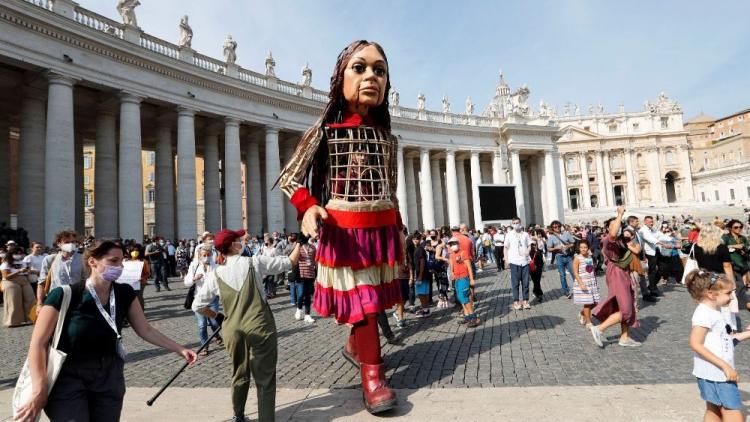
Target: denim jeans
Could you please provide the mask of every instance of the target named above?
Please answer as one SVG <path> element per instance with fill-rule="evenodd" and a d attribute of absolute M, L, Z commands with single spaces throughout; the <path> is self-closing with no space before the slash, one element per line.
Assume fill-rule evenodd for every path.
<path fill-rule="evenodd" d="M 198 333 L 201 344 L 203 344 L 207 341 L 208 337 L 208 326 L 210 325 L 214 333 L 219 327 L 218 323 L 213 319 L 205 316 L 197 312 L 195 312 L 198 328 Z M 219 297 L 216 297 L 211 303 L 211 304 L 207 307 L 215 312 L 219 312 Z"/>
<path fill-rule="evenodd" d="M 294 284 L 295 286 L 289 289 L 295 292 L 295 302 L 297 309 L 304 309 L 306 315 L 310 315 L 312 298 L 314 291 L 314 286 L 315 280 L 312 278 L 300 278 Z"/>
<path fill-rule="evenodd" d="M 529 298 L 529 265 L 525 265 L 523 266 L 510 263 L 511 277 L 510 276 L 512 294 L 514 302 L 519 301 L 519 284 L 521 284 L 523 301 L 527 301 Z"/>
<path fill-rule="evenodd" d="M 160 288 L 160 284 L 163 284 L 164 288 L 168 287 L 168 281 L 166 271 L 166 267 L 163 261 L 155 261 L 151 263 L 151 270 L 154 277 L 154 283 L 157 289 Z"/>
<path fill-rule="evenodd" d="M 573 257 L 557 254 L 556 258 L 556 262 L 560 278 L 561 287 L 563 291 L 563 293 L 567 295 L 569 293 L 569 289 L 566 278 L 566 269 L 570 274 L 573 281 L 575 280 L 573 273 Z"/>

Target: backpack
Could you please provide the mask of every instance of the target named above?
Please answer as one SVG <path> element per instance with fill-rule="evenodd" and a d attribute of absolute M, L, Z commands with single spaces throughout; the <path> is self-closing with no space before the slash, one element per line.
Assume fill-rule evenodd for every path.
<path fill-rule="evenodd" d="M 483 242 L 483 246 L 487 248 L 489 248 L 491 246 L 491 242 L 489 238 L 485 238 Z"/>

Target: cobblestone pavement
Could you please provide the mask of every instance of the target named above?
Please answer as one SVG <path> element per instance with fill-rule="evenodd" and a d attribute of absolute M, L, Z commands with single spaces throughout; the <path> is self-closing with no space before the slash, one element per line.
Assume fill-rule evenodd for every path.
<path fill-rule="evenodd" d="M 428 388 L 640 384 L 693 382 L 691 353 L 687 341 L 694 304 L 683 287 L 663 286 L 664 296 L 659 303 L 642 307 L 639 313 L 641 328 L 632 331 L 632 337 L 644 343 L 641 348 L 624 348 L 616 345 L 618 328 L 608 332 L 610 341 L 603 350 L 595 346 L 589 333 L 577 321 L 577 307 L 567 298 L 560 296 L 557 270 L 546 271 L 543 280 L 546 301 L 523 311 L 513 311 L 508 271 L 497 272 L 493 267 L 479 275 L 477 293 L 479 299 L 478 312 L 485 323 L 473 330 L 456 323 L 457 312 L 447 309 L 433 309 L 433 315 L 425 320 L 408 315 L 406 328 L 395 331 L 402 340 L 400 345 L 384 344 L 385 362 L 392 387 L 405 389 Z M 348 329 L 328 319 L 318 319 L 314 325 L 296 321 L 285 289 L 281 288 L 282 295 L 271 301 L 279 334 L 278 384 L 279 388 L 349 388 L 358 386 L 359 373 L 339 354 L 348 334 Z M 146 315 L 153 325 L 179 342 L 194 347 L 198 346 L 195 318 L 192 312 L 183 309 L 182 305 L 186 289 L 175 280 L 172 292 L 156 293 L 151 285 L 146 290 Z M 128 387 L 152 387 L 162 385 L 180 365 L 178 357 L 141 340 L 129 329 L 125 329 L 124 340 L 128 356 L 125 372 Z M 225 387 L 229 385 L 230 364 L 225 350 L 214 348 L 211 354 L 181 375 L 173 385 L 184 387 Z M 13 386 L 26 354 L 31 326 L 12 329 L 0 328 L 0 346 L 4 362 L 0 370 L 0 389 Z M 745 375 L 750 369 L 750 345 L 739 345 L 736 354 L 739 373 Z M 599 277 L 600 286 L 606 291 L 605 278 Z"/>

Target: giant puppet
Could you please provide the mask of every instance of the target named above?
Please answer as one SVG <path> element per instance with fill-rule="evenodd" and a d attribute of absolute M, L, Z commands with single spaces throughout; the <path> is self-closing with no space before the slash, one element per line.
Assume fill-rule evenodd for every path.
<path fill-rule="evenodd" d="M 351 334 L 341 353 L 360 369 L 364 402 L 368 411 L 379 414 L 396 406 L 396 398 L 385 378 L 376 315 L 401 300 L 399 283 L 396 279 L 398 263 L 403 261 L 402 225 L 396 198 L 397 164 L 397 140 L 391 133 L 391 124 L 387 101 L 390 84 L 387 58 L 381 46 L 374 42 L 354 41 L 340 53 L 332 76 L 328 103 L 317 123 L 303 135 L 293 155 L 280 174 L 279 184 L 297 210 L 303 234 L 320 238 L 317 252 L 318 272 L 313 305 L 318 313 L 325 317 L 333 315 L 337 323 L 351 326 Z"/>

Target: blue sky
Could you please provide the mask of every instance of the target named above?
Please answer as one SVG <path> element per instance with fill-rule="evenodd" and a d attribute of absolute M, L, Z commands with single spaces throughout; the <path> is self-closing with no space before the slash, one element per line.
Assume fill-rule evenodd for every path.
<path fill-rule="evenodd" d="M 414 107 L 420 90 L 426 94 L 428 109 L 441 110 L 441 96 L 448 95 L 454 111 L 463 111 L 466 97 L 470 95 L 479 113 L 493 96 L 500 68 L 513 89 L 525 82 L 531 90 L 530 102 L 536 110 L 540 99 L 557 106 L 560 113 L 565 102 L 578 103 L 584 111 L 589 104 L 601 103 L 607 111 L 614 111 L 622 101 L 629 111 L 640 110 L 645 99 L 654 100 L 661 90 L 682 103 L 686 120 L 702 111 L 717 118 L 750 107 L 750 2 L 737 0 L 715 2 L 683 1 L 454 1 L 425 1 L 265 0 L 140 0 L 142 5 L 136 9 L 139 25 L 148 33 L 177 43 L 179 18 L 187 13 L 194 31 L 193 48 L 202 53 L 221 59 L 221 44 L 228 33 L 238 42 L 238 64 L 262 72 L 267 51 L 272 49 L 279 78 L 298 82 L 302 66 L 308 61 L 313 72 L 313 86 L 327 91 L 330 74 L 339 51 L 354 39 L 376 40 L 384 46 L 389 60 L 392 84 L 400 91 L 401 105 Z M 114 0 L 78 0 L 82 6 L 119 21 Z"/>

